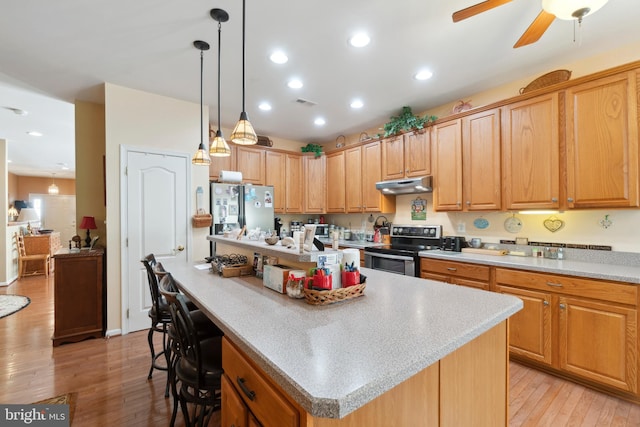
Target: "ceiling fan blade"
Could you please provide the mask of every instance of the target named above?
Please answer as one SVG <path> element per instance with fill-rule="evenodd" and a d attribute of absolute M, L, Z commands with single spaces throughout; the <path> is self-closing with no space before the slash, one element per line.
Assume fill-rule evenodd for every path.
<path fill-rule="evenodd" d="M 454 22 L 458 22 L 494 8 L 510 2 L 512 0 L 487 0 L 482 2 L 466 8 L 455 12 L 452 16 Z"/>
<path fill-rule="evenodd" d="M 526 45 L 531 44 L 539 40 L 544 33 L 555 19 L 555 15 L 549 13 L 543 10 L 542 10 L 536 18 L 523 34 L 513 47 L 518 48 Z"/>

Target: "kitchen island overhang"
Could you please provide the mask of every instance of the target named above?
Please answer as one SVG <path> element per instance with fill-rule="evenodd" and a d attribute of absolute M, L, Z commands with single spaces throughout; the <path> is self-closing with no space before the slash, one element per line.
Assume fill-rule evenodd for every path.
<path fill-rule="evenodd" d="M 224 331 L 227 337 L 262 369 L 280 387 L 311 416 L 330 418 L 344 417 L 498 325 L 522 308 L 522 301 L 518 298 L 416 278 L 363 269 L 368 278 L 365 295 L 350 301 L 326 306 L 312 306 L 265 288 L 258 278 L 223 278 L 183 263 L 167 262 L 166 267 L 174 276 L 185 293 Z"/>

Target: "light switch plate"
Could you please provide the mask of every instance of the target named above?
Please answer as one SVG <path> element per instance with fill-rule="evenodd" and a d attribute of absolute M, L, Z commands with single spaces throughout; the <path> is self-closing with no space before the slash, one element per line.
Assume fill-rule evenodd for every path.
<path fill-rule="evenodd" d="M 517 245 L 528 245 L 528 238 L 526 237 L 516 237 L 516 239 L 515 240 Z"/>
<path fill-rule="evenodd" d="M 459 222 L 457 225 L 457 232 L 460 233 L 465 233 L 466 231 L 466 223 L 464 222 Z"/>

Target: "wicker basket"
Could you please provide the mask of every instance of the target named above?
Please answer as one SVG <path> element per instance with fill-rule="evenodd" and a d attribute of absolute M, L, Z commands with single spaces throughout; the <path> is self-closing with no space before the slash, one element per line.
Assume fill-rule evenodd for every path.
<path fill-rule="evenodd" d="M 203 209 L 199 209 L 197 214 L 192 216 L 192 223 L 193 227 L 197 228 L 210 227 L 212 224 L 212 215 L 207 213 Z"/>
<path fill-rule="evenodd" d="M 520 89 L 520 94 L 522 94 L 538 89 L 542 88 L 569 80 L 571 75 L 571 71 L 567 70 L 556 70 L 541 76 L 537 78 L 525 87 Z"/>
<path fill-rule="evenodd" d="M 319 291 L 310 289 L 304 289 L 305 302 L 312 305 L 326 305 L 338 302 L 344 301 L 364 295 L 364 290 L 366 286 L 366 282 L 358 285 L 330 290 Z"/>

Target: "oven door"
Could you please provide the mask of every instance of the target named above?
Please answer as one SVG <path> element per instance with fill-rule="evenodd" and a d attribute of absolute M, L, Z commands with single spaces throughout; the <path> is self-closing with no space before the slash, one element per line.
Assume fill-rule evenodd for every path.
<path fill-rule="evenodd" d="M 365 267 L 376 270 L 380 270 L 403 275 L 412 276 L 416 276 L 416 267 L 415 258 L 411 256 L 388 254 L 377 252 L 367 252 L 366 249 L 364 253 L 365 259 Z"/>

